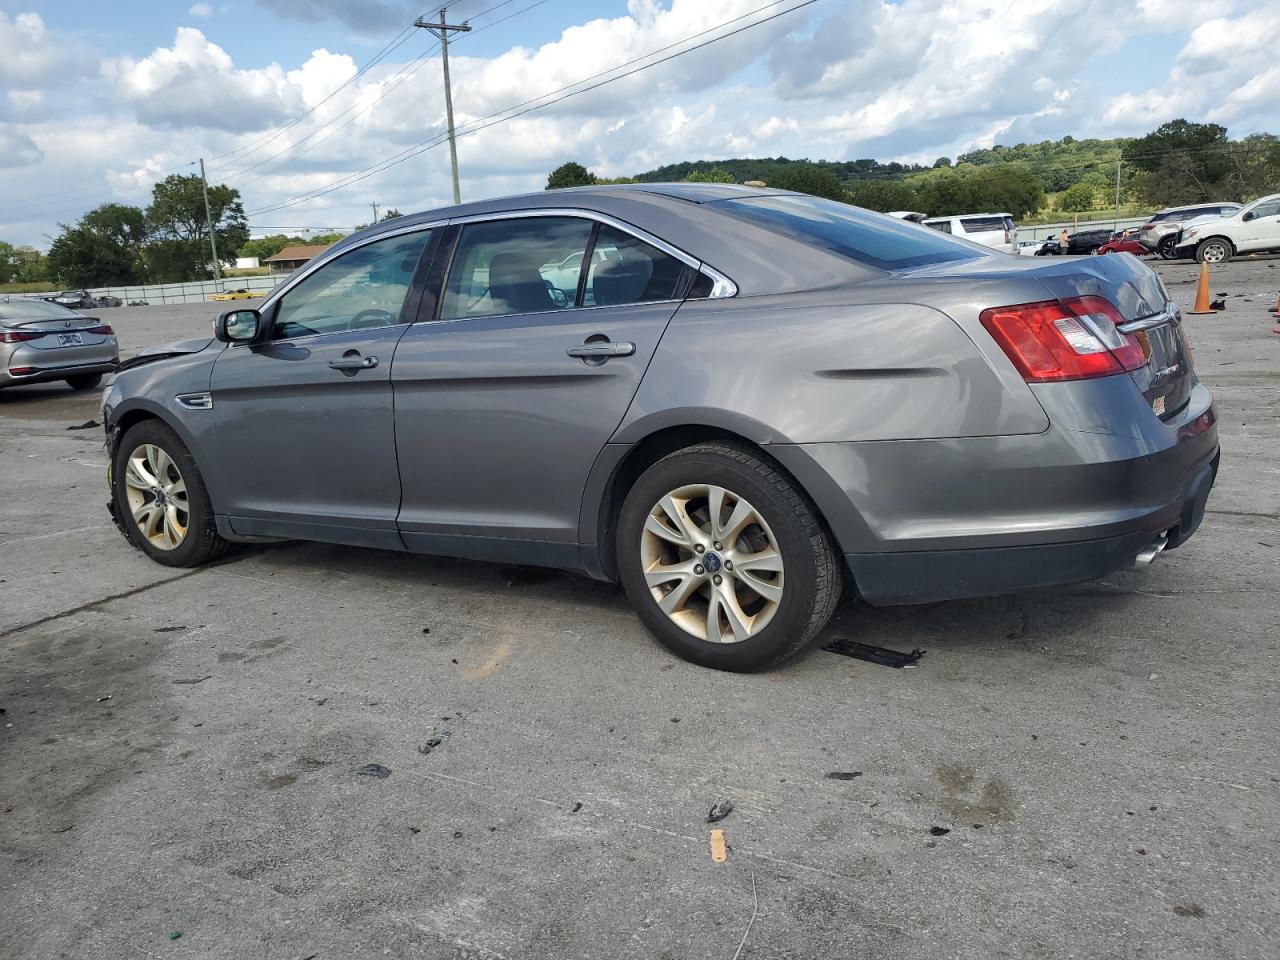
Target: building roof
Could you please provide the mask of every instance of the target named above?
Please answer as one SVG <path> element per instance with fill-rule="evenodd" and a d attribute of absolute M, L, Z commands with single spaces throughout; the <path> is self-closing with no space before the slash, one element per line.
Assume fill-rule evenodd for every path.
<path fill-rule="evenodd" d="M 287 246 L 271 257 L 267 258 L 264 262 L 305 261 L 312 259 L 328 249 L 330 245 L 320 244 L 322 245 L 299 245 Z"/>

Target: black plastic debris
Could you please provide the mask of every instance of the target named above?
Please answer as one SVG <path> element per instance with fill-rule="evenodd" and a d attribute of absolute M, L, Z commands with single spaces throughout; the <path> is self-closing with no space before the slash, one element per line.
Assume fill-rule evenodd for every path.
<path fill-rule="evenodd" d="M 430 754 L 433 750 L 442 745 L 445 740 L 452 734 L 446 730 L 442 730 L 434 734 L 422 744 L 417 747 L 417 752 L 425 756 Z"/>
<path fill-rule="evenodd" d="M 916 646 L 909 654 L 887 648 L 872 646 L 840 638 L 837 638 L 822 646 L 821 650 L 899 669 L 914 667 L 926 651 Z"/>
<path fill-rule="evenodd" d="M 851 781 L 863 776 L 862 771 L 835 771 L 825 774 L 826 779 L 841 781 Z"/>
<path fill-rule="evenodd" d="M 71 425 L 65 428 L 70 431 L 86 430 L 100 427 L 101 425 L 97 420 L 90 420 L 78 425 Z"/>
<path fill-rule="evenodd" d="M 929 831 L 930 835 L 936 837 L 945 836 L 951 832 L 950 828 L 947 828 L 939 826 L 932 826 Z"/>
<path fill-rule="evenodd" d="M 734 810 L 734 805 L 731 801 L 723 800 L 714 804 L 708 813 L 706 819 L 706 823 L 711 823 L 718 822 L 726 818 Z"/>
<path fill-rule="evenodd" d="M 380 779 L 385 779 L 390 776 L 392 772 L 390 768 L 376 763 L 370 763 L 359 768 L 354 771 L 357 775 L 373 777 Z"/>
<path fill-rule="evenodd" d="M 1223 311 L 1226 309 L 1225 300 L 1220 299 L 1210 302 L 1210 310 Z"/>
<path fill-rule="evenodd" d="M 582 809 L 583 805 L 581 802 L 575 802 L 570 812 L 574 813 L 578 812 Z"/>
<path fill-rule="evenodd" d="M 184 631 L 188 628 L 184 625 L 174 625 L 154 629 L 153 632 L 158 633 L 167 633 Z"/>
<path fill-rule="evenodd" d="M 212 675 L 205 675 L 205 676 L 186 678 L 180 678 L 172 681 L 173 684 L 198 684 L 210 679 Z"/>

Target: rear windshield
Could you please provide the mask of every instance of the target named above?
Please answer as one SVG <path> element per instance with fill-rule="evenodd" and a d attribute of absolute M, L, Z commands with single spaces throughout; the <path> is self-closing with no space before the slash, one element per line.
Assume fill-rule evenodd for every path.
<path fill-rule="evenodd" d="M 79 317 L 78 315 L 64 307 L 46 301 L 23 299 L 22 300 L 0 301 L 0 320 L 11 319 L 66 319 Z"/>
<path fill-rule="evenodd" d="M 804 243 L 882 270 L 895 270 L 954 261 L 972 260 L 988 255 L 969 244 L 914 224 L 833 201 L 808 196 L 767 196 L 713 202 L 716 208 L 759 226 L 772 230 Z"/>
<path fill-rule="evenodd" d="M 971 217 L 961 218 L 960 222 L 965 232 L 970 233 L 996 231 L 1002 231 L 1007 228 L 1005 218 L 997 216 L 990 217 Z"/>

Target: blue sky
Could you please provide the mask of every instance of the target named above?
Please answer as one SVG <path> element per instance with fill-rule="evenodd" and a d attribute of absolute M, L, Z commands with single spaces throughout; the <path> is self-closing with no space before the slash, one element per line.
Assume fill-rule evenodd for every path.
<path fill-rule="evenodd" d="M 1269 0 L 1072 0 L 821 0 L 642 73 L 485 128 L 481 121 L 510 107 L 669 47 L 674 51 L 797 6 L 801 0 L 463 0 L 450 5 L 449 20 L 474 19 L 475 32 L 451 46 L 464 198 L 539 189 L 554 166 L 572 158 L 613 177 L 684 159 L 762 156 L 930 161 L 978 147 L 1046 138 L 1139 135 L 1174 117 L 1221 122 L 1236 136 L 1280 129 L 1280 4 Z M 358 69 L 424 10 L 411 0 L 249 0 L 103 3 L 84 0 L 0 0 L 0 239 L 46 246 L 57 227 L 107 200 L 145 204 L 155 179 L 205 156 L 212 180 L 239 188 L 254 229 L 348 226 L 364 221 L 371 202 L 410 211 L 448 202 L 449 188 L 440 67 L 426 31 L 415 31 L 380 63 L 353 79 Z"/>

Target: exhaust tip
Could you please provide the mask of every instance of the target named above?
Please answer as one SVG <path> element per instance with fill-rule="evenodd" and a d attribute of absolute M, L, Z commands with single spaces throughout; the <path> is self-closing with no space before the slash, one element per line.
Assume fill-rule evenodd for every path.
<path fill-rule="evenodd" d="M 1156 541 L 1141 550 L 1134 559 L 1134 567 L 1146 567 L 1152 564 L 1155 559 L 1166 547 L 1168 540 L 1167 535 L 1161 535 Z"/>

